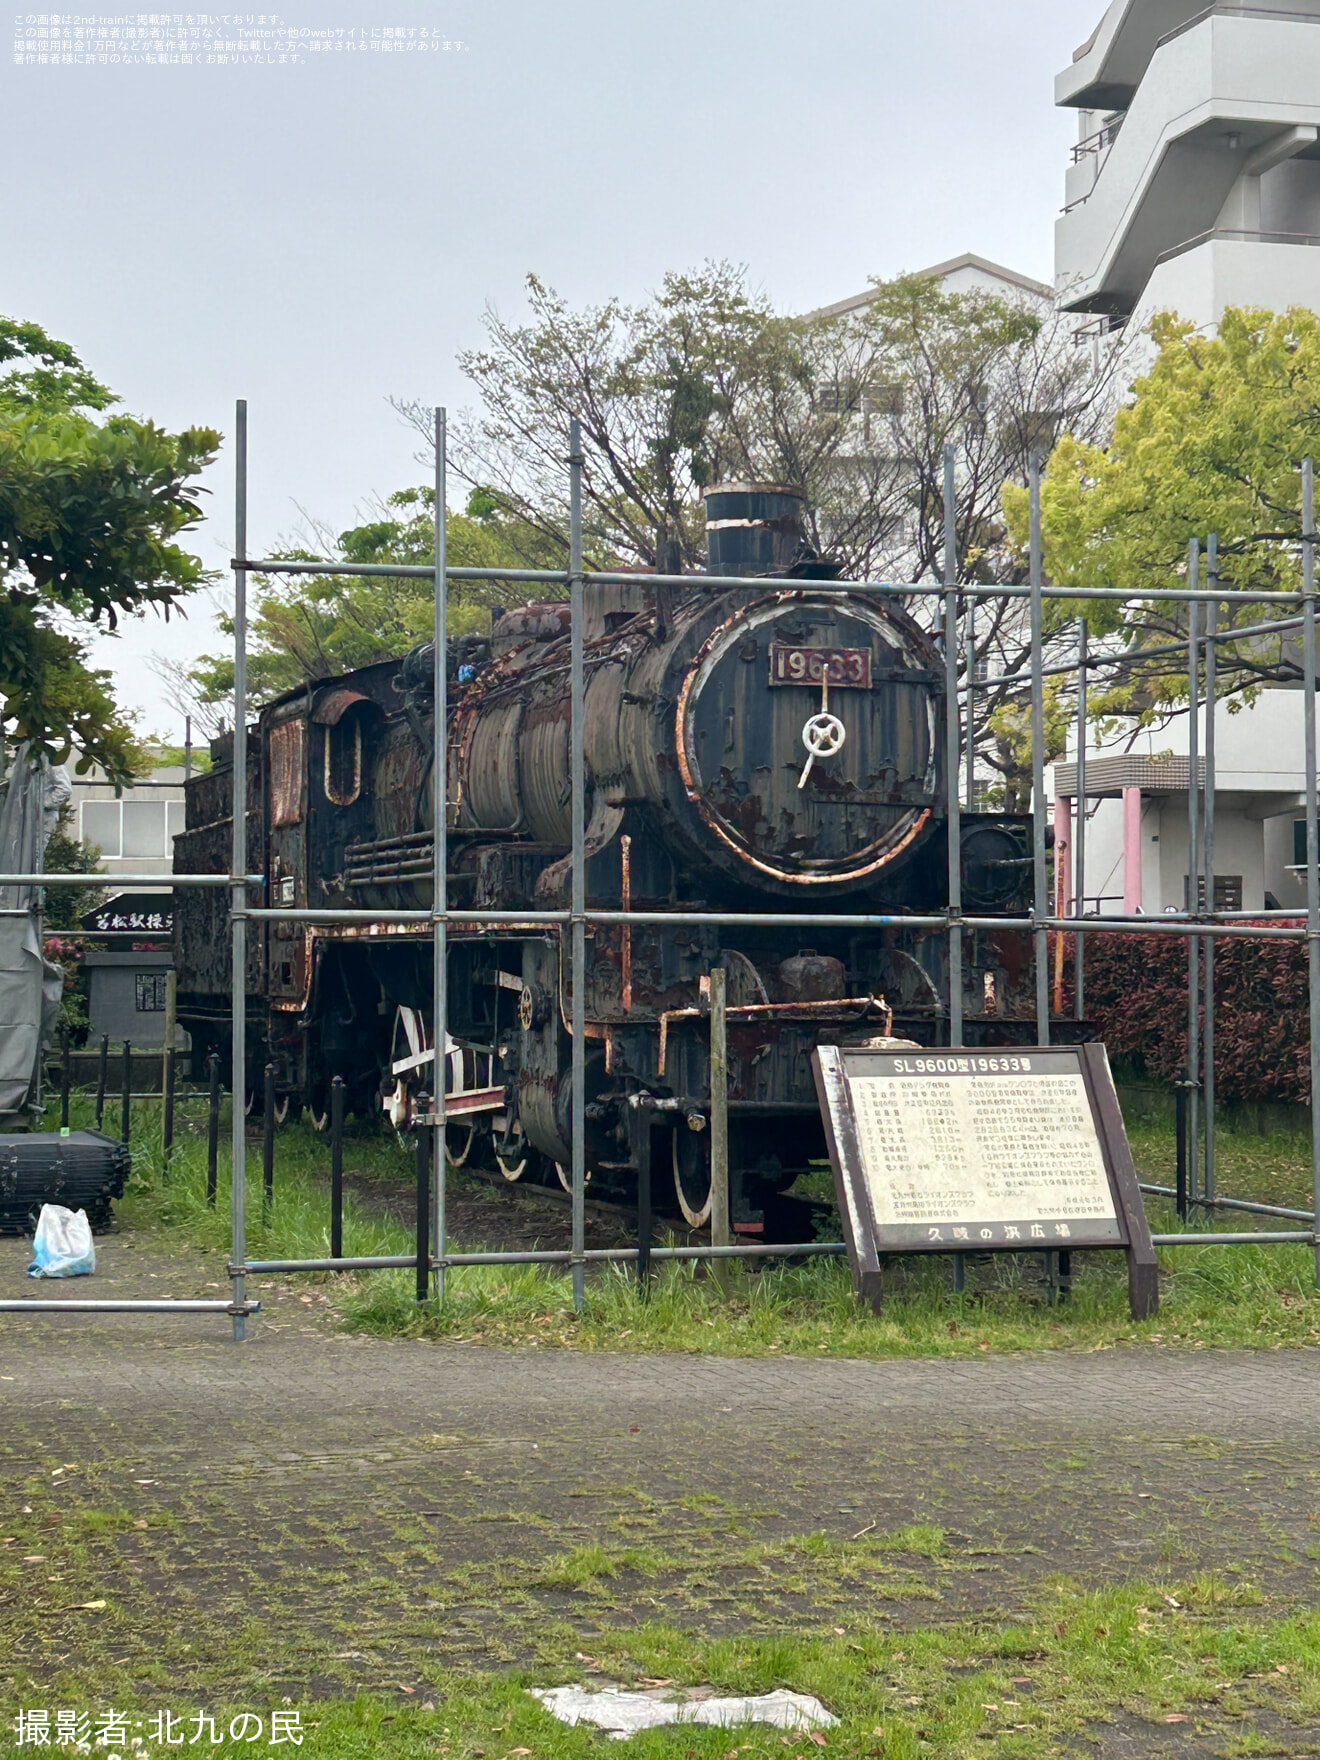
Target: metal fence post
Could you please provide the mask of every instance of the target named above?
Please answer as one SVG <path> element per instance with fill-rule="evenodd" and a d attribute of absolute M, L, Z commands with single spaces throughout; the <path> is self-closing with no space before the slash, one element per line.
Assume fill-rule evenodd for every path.
<path fill-rule="evenodd" d="M 637 1195 L 637 1218 L 638 1250 L 636 1277 L 638 1293 L 643 1297 L 648 1294 L 652 1272 L 653 1221 L 652 1198 L 652 1162 L 654 1115 L 650 1107 L 644 1104 L 640 1112 L 640 1134 L 638 1140 Z"/>
<path fill-rule="evenodd" d="M 1320 1219 L 1320 870 L 1320 813 L 1317 800 L 1317 745 L 1316 712 L 1317 661 L 1315 551 L 1314 461 L 1308 457 L 1302 466 L 1303 620 L 1307 883 L 1307 933 L 1310 1033 L 1310 1092 L 1312 1124 L 1313 1202 L 1316 1217 Z M 1320 1242 L 1316 1251 L 1316 1283 L 1320 1287 Z"/>
<path fill-rule="evenodd" d="M 1078 619 L 1077 751 L 1073 840 L 1074 886 L 1074 915 L 1079 918 L 1085 916 L 1085 866 L 1087 803 L 1088 670 L 1089 666 L 1087 619 Z M 1074 938 L 1074 1017 L 1079 1022 L 1085 1020 L 1085 936 L 1079 932 Z"/>
<path fill-rule="evenodd" d="M 434 1137 L 433 1128 L 419 1121 L 416 1139 L 416 1210 L 415 1233 L 415 1299 L 419 1305 L 427 1301 L 430 1285 L 430 1243 L 431 1239 L 429 1217 L 430 1179 L 430 1155 Z M 419 1115 L 424 1117 L 425 1105 L 429 1097 L 422 1093 L 418 1098 Z"/>
<path fill-rule="evenodd" d="M 269 1224 L 273 1210 L 274 1177 L 275 1115 L 276 1100 L 275 1085 L 275 1065 L 267 1061 L 263 1074 L 263 1134 L 262 1138 L 263 1200 L 263 1223 Z"/>
<path fill-rule="evenodd" d="M 232 793 L 231 909 L 231 1295 L 235 1309 L 245 1304 L 246 1216 L 246 1149 L 245 1136 L 247 960 L 246 878 L 247 868 L 247 567 L 247 543 L 247 400 L 238 400 L 235 419 L 235 555 L 234 584 L 234 705 Z M 245 1341 L 246 1315 L 236 1311 L 232 1318 L 234 1342 Z"/>
<path fill-rule="evenodd" d="M 98 1062 L 98 1074 L 95 1107 L 95 1124 L 98 1131 L 102 1130 L 108 1078 L 109 1034 L 103 1034 L 100 1039 Z"/>
<path fill-rule="evenodd" d="M 331 1218 L 330 1242 L 331 1258 L 343 1257 L 343 1143 L 345 1084 L 341 1076 L 335 1075 L 331 1085 Z"/>
<path fill-rule="evenodd" d="M 447 925 L 441 914 L 447 907 L 447 420 L 445 408 L 435 409 L 435 453 L 433 675 L 433 913 L 432 977 L 433 991 L 433 1043 L 435 1050 L 434 1108 L 436 1119 L 433 1152 L 434 1207 L 433 1243 L 436 1260 L 443 1258 L 447 1248 L 447 1199 L 446 1112 L 448 1083 L 447 1032 Z M 444 1298 L 445 1272 L 438 1264 L 434 1273 L 436 1298 Z"/>
<path fill-rule="evenodd" d="M 1034 913 L 1036 924 L 1043 925 L 1049 916 L 1044 785 L 1043 583 L 1043 558 L 1040 465 L 1039 455 L 1033 452 L 1029 464 L 1030 524 L 1030 630 Z M 1043 1047 L 1050 1045 L 1048 930 L 1038 926 L 1034 932 L 1037 1043 Z"/>
<path fill-rule="evenodd" d="M 166 1108 L 170 1103 L 168 1092 L 170 1057 L 175 1041 L 177 1025 L 177 972 L 172 968 L 166 973 L 165 996 L 165 1015 L 162 1045 L 161 1089 L 162 1109 L 162 1150 L 167 1149 L 164 1140 L 164 1121 Z"/>
<path fill-rule="evenodd" d="M 131 1135 L 132 1061 L 132 1048 L 130 1040 L 126 1039 L 123 1043 L 121 1077 L 121 1138 L 125 1144 L 129 1143 Z"/>
<path fill-rule="evenodd" d="M 60 1038 L 61 1053 L 60 1118 L 61 1130 L 68 1130 L 70 1122 L 70 1037 L 67 1025 L 61 1027 Z"/>
<path fill-rule="evenodd" d="M 162 1115 L 162 1143 L 163 1173 L 167 1177 L 173 1148 L 176 1083 L 176 1060 L 174 1047 L 170 1045 L 165 1048 L 163 1077 L 164 1085 L 164 1097 Z"/>
<path fill-rule="evenodd" d="M 710 1245 L 718 1247 L 731 1245 L 729 1174 L 727 1026 L 727 971 L 718 965 L 710 973 L 710 1174 Z"/>
<path fill-rule="evenodd" d="M 1193 920 L 1199 916 L 1200 847 L 1199 656 L 1200 609 L 1198 600 L 1188 599 L 1188 717 L 1189 757 L 1188 780 L 1188 881 L 1186 907 Z M 1187 1185 L 1189 1202 L 1195 1203 L 1199 1199 L 1200 1075 L 1200 961 L 1199 938 L 1189 934 L 1187 941 L 1188 1032 L 1187 1060 L 1188 1102 L 1187 1157 Z M 1194 591 L 1199 587 L 1200 551 L 1199 540 L 1190 541 L 1188 583 Z"/>
<path fill-rule="evenodd" d="M 220 1114 L 220 1058 L 218 1052 L 212 1051 L 207 1058 L 208 1078 L 208 1122 L 206 1188 L 206 1202 L 209 1207 L 214 1207 L 217 1199 L 219 1122 Z"/>
<path fill-rule="evenodd" d="M 963 933 L 961 925 L 961 834 L 958 779 L 961 720 L 958 697 L 957 545 L 955 447 L 946 444 L 943 456 L 944 532 L 944 580 L 946 588 L 944 614 L 945 686 L 946 691 L 947 867 L 949 920 L 948 943 L 949 967 L 949 1044 L 955 1047 L 963 1042 Z"/>
<path fill-rule="evenodd" d="M 1215 884 L 1216 703 L 1217 685 L 1217 604 L 1213 599 L 1205 605 L 1204 648 L 1205 744 L 1205 778 L 1203 794 L 1203 856 L 1205 907 L 1212 917 L 1216 909 Z M 1203 1064 L 1204 1126 L 1203 1194 L 1207 1201 L 1216 1196 L 1215 1039 L 1215 938 L 1211 935 L 1204 939 L 1202 1052 Z M 1207 580 L 1212 589 L 1218 584 L 1218 562 L 1217 535 L 1210 534 L 1207 545 Z"/>
<path fill-rule="evenodd" d="M 570 679 L 571 897 L 571 964 L 572 1276 L 574 1308 L 581 1313 L 585 1304 L 585 1149 L 586 1145 L 585 1056 L 586 1001 L 585 996 L 585 904 L 584 593 L 582 541 L 582 456 L 580 423 L 575 418 L 570 425 L 570 606 L 571 628 Z"/>

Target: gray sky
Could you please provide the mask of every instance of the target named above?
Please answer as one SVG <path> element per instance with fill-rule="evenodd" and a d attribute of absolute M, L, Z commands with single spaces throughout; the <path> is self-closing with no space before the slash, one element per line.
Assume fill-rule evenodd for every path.
<path fill-rule="evenodd" d="M 516 315 L 531 268 L 575 302 L 644 295 L 667 270 L 728 256 L 786 309 L 806 309 L 969 249 L 1048 281 L 1072 117 L 1052 107 L 1052 79 L 1099 18 L 1103 0 L 764 0 L 444 0 L 330 0 L 277 16 L 282 24 L 355 29 L 426 25 L 464 46 L 444 53 L 318 53 L 302 66 L 19 66 L 6 46 L 0 88 L 9 152 L 0 265 L 0 309 L 71 341 L 132 411 L 172 426 L 205 422 L 230 434 L 235 397 L 250 400 L 251 542 L 257 554 L 297 528 L 300 508 L 341 530 L 375 497 L 423 477 L 413 437 L 388 406 L 392 393 L 460 407 L 469 399 L 454 356 L 479 341 L 486 303 Z M 184 624 L 149 619 L 99 648 L 151 732 L 176 730 L 143 661 L 155 649 L 191 656 L 217 641 L 200 603 Z M 227 453 L 212 475 L 211 515 L 198 546 L 212 566 L 230 555 L 232 462 Z"/>

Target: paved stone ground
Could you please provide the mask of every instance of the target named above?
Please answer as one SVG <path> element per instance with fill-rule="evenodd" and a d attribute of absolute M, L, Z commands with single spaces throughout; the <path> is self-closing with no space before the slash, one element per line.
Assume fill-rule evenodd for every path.
<path fill-rule="evenodd" d="M 214 1668 L 240 1617 L 275 1635 L 263 1666 L 299 1692 L 395 1683 L 423 1688 L 436 1660 L 490 1667 L 538 1655 L 538 1636 L 658 1618 L 711 1630 L 768 1630 L 865 1608 L 900 1623 L 1013 1614 L 1059 1572 L 1089 1584 L 1126 1578 L 1179 1582 L 1212 1568 L 1258 1585 L 1275 1611 L 1311 1603 L 1320 1548 L 1320 1354 L 1113 1352 L 921 1363 L 635 1357 L 364 1340 L 334 1333 L 319 1294 L 268 1284 L 245 1346 L 231 1343 L 227 1318 L 0 1317 L 0 1537 L 27 1556 L 32 1618 L 10 1636 L 9 1669 L 93 1668 L 95 1656 L 59 1609 L 88 1592 L 121 1611 L 113 1658 L 149 1679 L 158 1664 L 180 1688 L 203 1650 Z M 115 1238 L 103 1243 L 95 1293 L 215 1294 L 216 1264 Z M 934 1523 L 951 1536 L 946 1557 L 890 1555 L 822 1577 L 799 1569 L 793 1542 L 818 1531 L 838 1539 Z M 0 1241 L 0 1294 L 49 1294 L 23 1278 L 24 1243 Z M 574 1575 L 561 1561 L 592 1544 L 621 1554 L 613 1575 Z M 92 1518 L 109 1509 L 120 1525 L 107 1536 Z M 624 1555 L 640 1546 L 664 1557 L 635 1565 Z M 83 1549 L 57 1550 L 82 1520 Z"/>

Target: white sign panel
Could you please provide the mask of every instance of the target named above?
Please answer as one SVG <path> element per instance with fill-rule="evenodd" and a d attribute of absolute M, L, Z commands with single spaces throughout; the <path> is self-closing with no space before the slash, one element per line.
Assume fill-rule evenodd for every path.
<path fill-rule="evenodd" d="M 1065 1249 L 1076 1244 L 1121 1244 L 1124 1234 L 1085 1077 L 1075 1049 L 1004 1052 L 843 1053 L 841 1073 L 857 1152 L 857 1167 L 877 1241 L 889 1248 Z"/>

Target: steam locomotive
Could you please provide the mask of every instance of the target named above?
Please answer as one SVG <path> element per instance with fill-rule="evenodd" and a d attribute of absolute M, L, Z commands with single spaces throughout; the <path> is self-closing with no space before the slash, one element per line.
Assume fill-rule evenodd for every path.
<path fill-rule="evenodd" d="M 804 542 L 801 496 L 786 488 L 731 483 L 706 493 L 710 575 L 745 578 L 746 586 L 719 589 L 698 573 L 677 587 L 640 572 L 620 584 L 588 583 L 584 602 L 587 908 L 673 913 L 672 926 L 588 925 L 586 947 L 587 1165 L 594 1190 L 626 1190 L 637 1169 L 642 1096 L 664 1108 L 677 1207 L 695 1226 L 709 1208 L 709 974 L 724 969 L 728 1001 L 730 1199 L 736 1229 L 755 1235 L 769 1203 L 825 1152 L 809 1057 L 818 1042 L 948 1041 L 947 936 L 917 927 L 719 927 L 691 920 L 699 912 L 922 915 L 947 903 L 947 786 L 958 756 L 945 751 L 945 669 L 933 640 L 894 603 L 819 589 L 834 573 Z M 272 903 L 322 909 L 429 909 L 432 901 L 432 648 L 297 689 L 266 705 L 248 744 L 249 870 L 264 873 Z M 504 611 L 486 637 L 449 642 L 448 800 L 449 908 L 510 912 L 566 908 L 570 891 L 569 608 L 554 601 Z M 360 1114 L 383 1107 L 402 1131 L 437 1080 L 430 1041 L 431 945 L 427 926 L 272 922 L 250 932 L 247 1003 L 251 1074 L 272 1061 L 280 1100 L 324 1124 L 335 1074 Z M 496 929 L 450 923 L 445 1078 L 448 1154 L 518 1179 L 567 1180 L 571 1139 L 570 930 L 542 923 Z M 175 911 L 178 1008 L 198 1066 L 229 1039 L 229 946 L 222 895 L 180 888 Z M 1034 1038 L 1031 939 L 1019 930 L 965 935 L 963 1009 L 967 1044 L 1004 1044 Z M 964 908 L 977 914 L 1021 914 L 1030 899 L 1030 819 L 978 813 L 961 818 Z M 232 740 L 216 742 L 211 769 L 187 784 L 186 830 L 175 843 L 176 872 L 227 869 L 233 796 Z"/>

